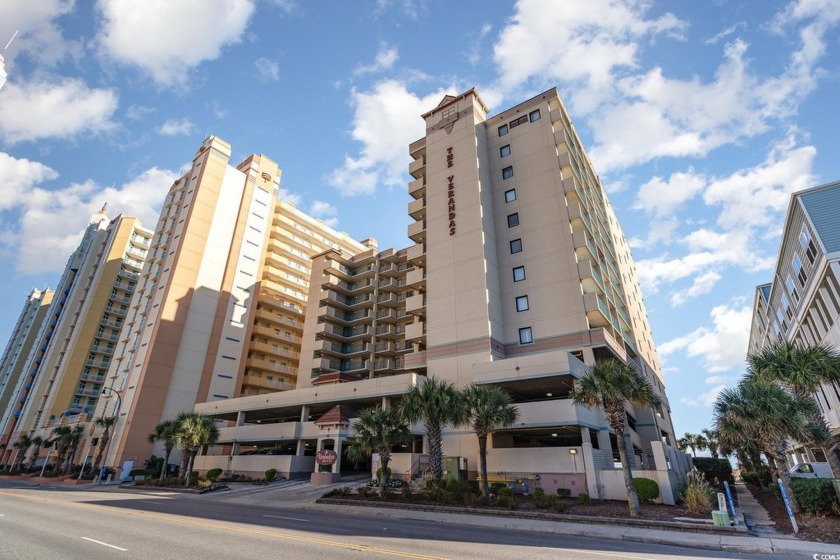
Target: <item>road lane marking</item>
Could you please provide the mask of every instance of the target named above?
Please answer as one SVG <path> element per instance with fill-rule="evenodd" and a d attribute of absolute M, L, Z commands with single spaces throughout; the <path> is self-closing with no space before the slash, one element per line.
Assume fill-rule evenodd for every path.
<path fill-rule="evenodd" d="M 138 501 L 138 503 L 142 503 L 154 505 L 159 505 L 160 503 L 161 502 L 143 501 Z"/>
<path fill-rule="evenodd" d="M 307 522 L 308 520 L 306 519 L 290 517 L 277 516 L 271 515 L 263 515 L 263 517 L 278 519 L 289 520 L 300 521 Z"/>
<path fill-rule="evenodd" d="M 445 557 L 438 557 L 379 547 L 374 545 L 355 544 L 338 541 L 280 533 L 273 531 L 255 529 L 248 527 L 239 527 L 211 521 L 203 521 L 185 516 L 147 512 L 139 510 L 133 511 L 125 511 L 113 506 L 71 501 L 17 493 L 16 492 L 0 491 L 0 495 L 5 495 L 39 502 L 56 503 L 83 508 L 100 509 L 110 514 L 119 513 L 130 516 L 161 520 L 171 523 L 177 523 L 269 537 L 278 539 L 324 545 L 342 549 L 367 553 L 387 555 L 418 560 L 450 560 Z"/>
<path fill-rule="evenodd" d="M 81 537 L 81 539 L 111 548 L 116 549 L 122 551 L 127 551 L 127 549 L 123 548 L 110 544 L 96 540 L 86 537 Z"/>

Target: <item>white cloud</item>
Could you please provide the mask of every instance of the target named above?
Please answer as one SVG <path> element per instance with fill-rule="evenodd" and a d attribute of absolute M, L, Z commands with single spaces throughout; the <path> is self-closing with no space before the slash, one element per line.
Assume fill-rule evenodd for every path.
<path fill-rule="evenodd" d="M 0 211 L 12 208 L 21 203 L 30 189 L 43 182 L 58 178 L 58 173 L 47 166 L 37 162 L 26 159 L 18 159 L 0 151 L 0 176 L 2 195 L 0 199 Z"/>
<path fill-rule="evenodd" d="M 390 70 L 399 58 L 398 49 L 389 47 L 383 45 L 377 53 L 374 62 L 369 65 L 360 65 L 354 70 L 354 74 L 360 75 L 383 72 L 383 71 Z"/>
<path fill-rule="evenodd" d="M 444 90 L 439 90 L 421 98 L 406 89 L 405 84 L 394 80 L 386 80 L 376 84 L 372 90 L 367 92 L 351 91 L 351 101 L 355 108 L 352 137 L 362 144 L 359 157 L 345 156 L 344 166 L 332 171 L 327 180 L 344 196 L 374 193 L 379 182 L 391 186 L 404 186 L 410 157 L 404 147 L 424 135 L 424 120 L 419 116 L 438 103 L 445 94 Z"/>
<path fill-rule="evenodd" d="M 170 136 L 188 135 L 194 133 L 197 129 L 196 125 L 188 119 L 185 118 L 181 119 L 168 119 L 159 127 L 157 129 L 158 134 L 165 136 Z"/>
<path fill-rule="evenodd" d="M 156 111 L 156 109 L 152 107 L 142 106 L 143 105 L 132 104 L 127 108 L 125 113 L 125 117 L 130 120 L 140 120 Z"/>
<path fill-rule="evenodd" d="M 279 65 L 277 62 L 265 57 L 261 57 L 255 60 L 254 64 L 257 71 L 257 78 L 261 83 L 275 82 L 279 80 Z"/>
<path fill-rule="evenodd" d="M 336 207 L 326 202 L 315 200 L 312 204 L 308 213 L 312 216 L 323 221 L 328 227 L 337 228 L 339 221 L 337 215 L 338 212 Z"/>
<path fill-rule="evenodd" d="M 695 398 L 680 397 L 680 403 L 693 408 L 709 408 L 713 407 L 718 396 L 722 390 L 727 386 L 723 384 L 719 384 L 708 391 L 701 393 Z"/>
<path fill-rule="evenodd" d="M 678 307 L 685 303 L 688 299 L 696 297 L 710 292 L 723 276 L 717 272 L 712 270 L 695 277 L 693 284 L 687 290 L 679 290 L 673 293 L 671 299 L 672 307 Z"/>
<path fill-rule="evenodd" d="M 297 207 L 300 206 L 303 200 L 301 196 L 297 194 L 291 192 L 281 187 L 278 193 L 278 197 L 279 199 L 292 204 Z"/>
<path fill-rule="evenodd" d="M 113 217 L 119 214 L 138 217 L 145 227 L 153 228 L 157 222 L 160 206 L 168 189 L 178 175 L 174 172 L 153 167 L 121 186 L 103 188 L 90 181 L 75 183 L 60 189 L 32 188 L 18 205 L 20 216 L 9 242 L 14 242 L 16 246 L 9 248 L 17 251 L 17 269 L 24 273 L 36 273 L 48 271 L 60 271 L 65 264 L 67 257 L 77 245 L 92 213 L 100 209 L 104 203 L 108 202 L 108 216 Z"/>
<path fill-rule="evenodd" d="M 670 215 L 682 205 L 700 192 L 705 185 L 705 179 L 701 176 L 694 174 L 692 168 L 687 171 L 672 174 L 667 181 L 659 177 L 655 177 L 639 187 L 634 209 L 642 209 L 654 213 L 658 218 Z"/>
<path fill-rule="evenodd" d="M 189 70 L 205 61 L 217 59 L 223 47 L 239 42 L 254 10 L 253 0 L 181 0 L 174 2 L 167 0 L 147 0 L 141 3 L 131 0 L 99 0 L 98 5 L 102 19 L 100 32 L 97 37 L 101 53 L 120 62 L 140 66 L 160 85 L 184 85 L 189 77 Z"/>
<path fill-rule="evenodd" d="M 117 126 L 110 120 L 118 105 L 117 93 L 113 90 L 88 88 L 82 80 L 64 79 L 54 83 L 45 82 L 7 83 L 3 90 L 3 98 L 0 104 L 0 137 L 8 144 L 56 137 L 68 138 L 110 130 Z"/>
<path fill-rule="evenodd" d="M 56 20 L 74 11 L 76 0 L 39 0 L 35 2 L 5 0 L 0 2 L 0 49 L 11 38 L 15 31 L 20 31 L 14 43 L 4 57 L 8 66 L 13 66 L 15 58 L 21 54 L 31 58 L 40 64 L 53 65 L 69 56 L 76 58 L 82 53 L 82 44 L 78 41 L 69 41 L 65 39 Z"/>
<path fill-rule="evenodd" d="M 519 0 L 508 25 L 500 31 L 498 40 L 494 47 L 494 56 L 498 69 L 500 87 L 507 93 L 518 95 L 521 89 L 543 89 L 559 83 L 569 84 L 569 100 L 574 114 L 581 115 L 591 112 L 611 94 L 616 71 L 637 66 L 638 41 L 661 34 L 680 35 L 687 25 L 668 12 L 657 19 L 646 19 L 646 13 L 650 3 L 640 1 L 592 0 L 585 2 L 557 2 L 547 7 L 545 0 Z"/>
<path fill-rule="evenodd" d="M 703 326 L 686 335 L 679 337 L 658 345 L 658 352 L 663 358 L 680 351 L 693 358 L 700 358 L 704 366 L 712 373 L 724 372 L 744 365 L 747 351 L 750 326 L 752 317 L 752 309 L 750 305 L 743 305 L 743 302 L 736 301 L 729 305 L 720 305 L 713 308 L 710 313 L 713 324 L 712 328 Z"/>

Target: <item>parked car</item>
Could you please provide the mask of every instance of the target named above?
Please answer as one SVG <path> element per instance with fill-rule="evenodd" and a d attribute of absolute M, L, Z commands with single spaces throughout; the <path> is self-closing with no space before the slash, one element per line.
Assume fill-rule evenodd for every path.
<path fill-rule="evenodd" d="M 818 463 L 799 463 L 789 470 L 790 477 L 809 478 L 833 478 L 833 474 L 829 464 L 824 462 Z"/>

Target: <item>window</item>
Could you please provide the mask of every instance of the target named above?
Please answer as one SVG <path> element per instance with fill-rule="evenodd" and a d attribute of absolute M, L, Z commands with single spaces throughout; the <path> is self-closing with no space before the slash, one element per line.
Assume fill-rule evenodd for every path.
<path fill-rule="evenodd" d="M 516 189 L 510 189 L 509 191 L 505 191 L 505 202 L 512 202 L 517 199 L 516 198 Z"/>
<path fill-rule="evenodd" d="M 519 296 L 515 298 L 516 308 L 517 312 L 520 312 L 529 310 L 529 302 L 527 294 L 526 296 Z"/>
<path fill-rule="evenodd" d="M 526 277 L 525 272 L 525 267 L 523 266 L 513 267 L 513 278 L 514 282 L 524 281 Z"/>
<path fill-rule="evenodd" d="M 518 213 L 515 213 L 508 215 L 507 218 L 508 227 L 511 228 L 519 225 L 519 220 Z"/>
<path fill-rule="evenodd" d="M 529 113 L 529 118 L 530 122 L 534 122 L 540 119 L 540 113 L 539 109 L 533 111 Z"/>
<path fill-rule="evenodd" d="M 502 170 L 502 175 L 504 180 L 511 178 L 513 175 L 513 168 L 512 166 L 508 166 Z"/>
<path fill-rule="evenodd" d="M 510 248 L 511 254 L 514 254 L 522 251 L 522 243 L 521 239 L 515 239 L 511 241 L 510 242 Z"/>
<path fill-rule="evenodd" d="M 509 123 L 509 126 L 511 129 L 516 127 L 527 122 L 529 118 L 525 115 L 522 116 L 514 120 Z"/>
<path fill-rule="evenodd" d="M 531 327 L 519 328 L 519 344 L 528 344 L 533 343 L 533 338 L 532 331 Z"/>
<path fill-rule="evenodd" d="M 799 273 L 802 267 L 801 261 L 797 254 L 794 254 L 792 261 L 792 266 L 795 273 L 795 275 Z"/>
<path fill-rule="evenodd" d="M 511 151 L 510 145 L 505 145 L 500 148 L 500 155 L 501 157 L 505 157 L 510 155 Z"/>
<path fill-rule="evenodd" d="M 786 282 L 786 286 L 790 294 L 793 301 L 796 302 L 798 301 L 798 294 L 795 288 L 794 282 L 791 276 L 787 274 Z"/>
<path fill-rule="evenodd" d="M 498 136 L 500 137 L 508 134 L 508 125 L 503 125 L 498 127 Z"/>
<path fill-rule="evenodd" d="M 810 234 L 806 226 L 804 224 L 801 232 L 799 238 L 800 243 L 803 249 L 806 249 L 810 240 Z"/>

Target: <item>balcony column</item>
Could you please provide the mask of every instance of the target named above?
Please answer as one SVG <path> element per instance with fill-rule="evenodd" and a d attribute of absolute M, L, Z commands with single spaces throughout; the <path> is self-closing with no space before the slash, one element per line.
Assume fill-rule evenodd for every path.
<path fill-rule="evenodd" d="M 331 467 L 331 472 L 334 474 L 339 474 L 341 471 L 341 465 L 343 446 L 344 438 L 336 436 L 334 443 L 334 450 L 336 453 L 336 460 Z"/>
<path fill-rule="evenodd" d="M 243 426 L 245 422 L 245 415 L 244 411 L 239 411 L 237 414 L 236 426 L 239 427 L 239 426 Z"/>
<path fill-rule="evenodd" d="M 301 411 L 300 422 L 304 423 L 309 421 L 310 407 L 309 405 L 304 405 L 301 407 Z"/>

